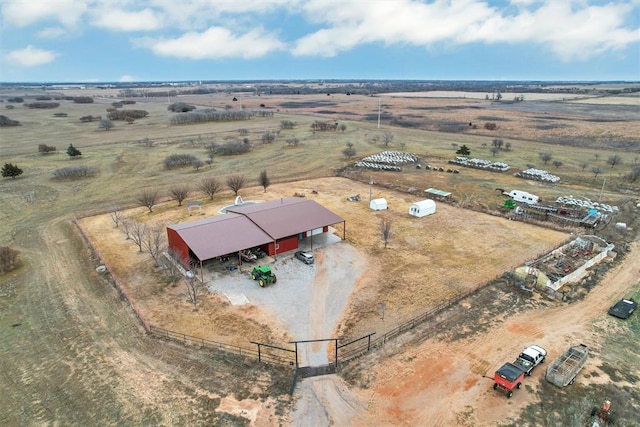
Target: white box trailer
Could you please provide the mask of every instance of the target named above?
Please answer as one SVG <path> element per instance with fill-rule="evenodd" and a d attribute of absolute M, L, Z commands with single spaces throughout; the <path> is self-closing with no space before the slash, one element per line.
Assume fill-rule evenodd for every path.
<path fill-rule="evenodd" d="M 370 201 L 370 208 L 377 211 L 379 210 L 383 210 L 388 209 L 388 205 L 386 199 L 382 198 L 377 198 L 379 199 L 374 199 Z"/>
<path fill-rule="evenodd" d="M 515 201 L 530 204 L 537 204 L 539 201 L 539 197 L 533 194 L 523 191 L 517 190 L 513 190 L 506 194 L 511 197 Z"/>

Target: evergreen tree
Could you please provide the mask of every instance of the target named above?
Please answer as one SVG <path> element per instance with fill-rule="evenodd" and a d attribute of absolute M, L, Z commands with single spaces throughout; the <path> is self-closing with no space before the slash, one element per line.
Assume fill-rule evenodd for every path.
<path fill-rule="evenodd" d="M 462 145 L 456 152 L 456 154 L 458 154 L 462 156 L 468 156 L 470 155 L 470 151 L 468 147 L 466 145 Z"/>
<path fill-rule="evenodd" d="M 23 170 L 21 169 L 16 165 L 14 165 L 10 163 L 6 163 L 2 168 L 1 171 L 2 177 L 10 177 L 14 179 L 23 173 Z"/>
<path fill-rule="evenodd" d="M 67 154 L 71 157 L 73 158 L 74 157 L 81 156 L 82 154 L 80 150 L 79 150 L 71 144 L 70 144 L 67 150 Z"/>

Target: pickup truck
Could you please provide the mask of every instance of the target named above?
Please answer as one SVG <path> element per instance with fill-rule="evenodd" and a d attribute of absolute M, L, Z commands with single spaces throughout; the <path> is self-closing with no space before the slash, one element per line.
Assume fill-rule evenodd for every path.
<path fill-rule="evenodd" d="M 533 369 L 540 364 L 543 363 L 547 354 L 546 350 L 536 345 L 532 345 L 524 349 L 524 350 L 513 363 L 516 366 L 521 370 L 529 377 L 532 373 Z"/>

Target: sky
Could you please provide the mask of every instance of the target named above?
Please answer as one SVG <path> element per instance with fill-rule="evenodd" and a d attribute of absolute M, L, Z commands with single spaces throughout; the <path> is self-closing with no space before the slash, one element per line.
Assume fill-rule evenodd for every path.
<path fill-rule="evenodd" d="M 0 0 L 0 82 L 119 82 L 142 81 L 367 79 L 374 80 L 453 80 L 640 81 L 640 0 L 208 0 Z"/>

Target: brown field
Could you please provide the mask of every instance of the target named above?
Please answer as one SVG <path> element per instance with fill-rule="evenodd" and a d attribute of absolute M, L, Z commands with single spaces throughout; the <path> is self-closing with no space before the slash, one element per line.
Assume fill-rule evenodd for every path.
<path fill-rule="evenodd" d="M 305 425 L 291 416 L 294 407 L 287 396 L 291 371 L 262 367 L 251 360 L 189 350 L 145 336 L 127 304 L 94 269 L 101 262 L 84 244 L 70 220 L 105 211 L 114 202 L 144 221 L 185 221 L 186 210 L 167 200 L 168 189 L 180 183 L 195 186 L 203 176 L 215 175 L 222 181 L 231 174 L 244 173 L 249 183 L 240 193 L 246 198 L 265 196 L 256 186 L 259 172 L 266 169 L 273 183 L 266 195 L 287 196 L 296 191 L 316 189 L 318 200 L 347 219 L 347 239 L 375 265 L 366 284 L 358 287 L 336 332 L 356 335 L 390 327 L 455 294 L 482 284 L 565 239 L 565 234 L 462 209 L 466 206 L 497 213 L 503 199 L 494 188 L 529 190 L 547 200 L 569 194 L 619 205 L 637 199 L 638 186 L 624 178 L 640 155 L 640 121 L 634 104 L 607 105 L 605 97 L 591 103 L 530 101 L 498 104 L 476 99 L 381 97 L 382 123 L 377 127 L 378 103 L 376 97 L 338 95 L 280 96 L 236 94 L 237 104 L 252 109 L 262 103 L 275 111 L 274 117 L 232 122 L 177 126 L 168 125 L 167 99 L 141 98 L 131 108 L 148 110 L 150 116 L 105 132 L 95 123 L 79 123 L 80 115 L 102 115 L 116 96 L 113 92 L 94 91 L 101 96 L 88 106 L 63 101 L 57 110 L 30 110 L 20 106 L 2 113 L 23 125 L 0 129 L 0 164 L 11 162 L 25 170 L 20 178 L 0 180 L 0 243 L 20 250 L 21 268 L 0 278 L 0 319 L 1 389 L 7 391 L 0 405 L 0 422 L 4 425 L 64 424 L 84 425 L 113 424 Z M 238 309 L 210 296 L 196 313 L 185 303 L 179 287 L 163 286 L 161 273 L 104 218 L 88 216 L 83 221 L 99 251 L 110 253 L 109 262 L 153 321 L 205 334 L 215 325 L 214 336 L 239 343 L 238 335 L 256 334 L 261 339 L 278 341 L 288 339 L 260 310 Z M 510 164 L 515 172 L 533 165 L 562 177 L 559 185 L 525 181 L 512 176 L 462 168 L 459 175 L 412 169 L 392 173 L 351 170 L 341 152 L 348 142 L 354 145 L 358 158 L 387 149 L 413 152 L 432 165 L 445 166 L 460 145 L 467 144 L 474 157 L 492 159 L 490 148 L 494 137 L 512 143 L 512 150 L 499 152 L 496 159 Z M 603 368 L 594 371 L 593 390 L 616 375 L 637 375 L 637 344 L 622 327 L 609 334 L 590 334 L 591 323 L 583 322 L 579 333 L 593 341 Z M 207 143 L 238 139 L 238 129 L 247 129 L 254 150 L 241 156 L 216 157 L 210 167 L 165 170 L 161 163 L 169 154 L 192 154 L 205 161 Z M 406 191 L 411 187 L 421 190 L 432 186 L 453 192 L 455 206 L 438 205 L 438 214 L 415 221 L 405 214 L 409 202 L 417 199 Z M 395 232 L 386 251 L 376 230 L 377 216 L 366 208 L 371 177 L 377 183 L 372 193 L 390 199 Z M 135 207 L 137 195 L 145 188 L 158 189 L 166 200 L 150 215 Z M 95 168 L 97 176 L 71 181 L 53 180 L 54 170 L 77 165 Z M 234 105 L 232 92 L 208 96 L 179 97 L 200 107 Z M 608 229 L 610 239 L 622 244 L 635 238 L 637 212 L 627 203 L 628 235 Z M 346 124 L 345 132 L 313 133 L 309 126 L 314 120 L 331 120 Z M 397 367 L 382 363 L 374 389 L 395 396 L 388 372 Z M 373 395 L 371 408 L 388 422 L 402 419 L 403 411 L 386 407 Z M 273 144 L 261 144 L 263 133 L 278 130 L 281 119 L 297 121 L 296 129 L 282 131 Z M 637 282 L 637 268 L 626 275 L 609 299 L 626 295 Z M 474 407 L 471 401 L 469 418 L 455 418 L 453 424 L 473 425 L 491 405 Z M 588 321 L 611 302 L 601 300 L 574 312 Z M 540 152 L 549 152 L 563 164 L 556 168 L 539 161 Z M 555 350 L 565 344 L 551 329 L 542 331 Z M 80 159 L 70 160 L 64 151 L 70 142 L 84 153 Z M 41 143 L 58 146 L 57 154 L 40 155 L 36 147 Z M 407 390 L 434 392 L 419 382 L 409 383 L 403 370 Z M 482 330 L 468 337 L 472 344 L 493 339 Z M 209 206 L 227 204 L 232 194 L 226 189 Z M 610 167 L 605 160 L 616 153 L 624 158 L 623 164 Z M 395 135 L 388 148 L 379 140 L 385 130 Z M 350 204 L 345 197 L 360 192 L 364 202 Z M 379 320 L 379 301 L 388 305 L 384 323 Z M 448 347 L 445 341 L 437 350 L 447 355 L 461 343 Z M 401 353 L 406 344 L 400 344 L 400 364 L 416 355 Z M 483 123 L 497 122 L 497 131 L 485 131 Z M 138 142 L 148 137 L 156 144 L 147 148 Z M 629 372 L 618 371 L 620 353 Z M 538 338 L 525 333 L 517 336 L 525 342 Z M 297 148 L 285 143 L 290 138 L 300 139 Z M 590 171 L 593 166 L 603 169 L 597 177 Z M 54 112 L 67 112 L 68 118 L 54 117 Z M 353 180 L 335 177 L 340 170 Z M 628 260 L 638 259 L 636 246 Z M 413 411 L 409 400 L 402 410 Z"/>

